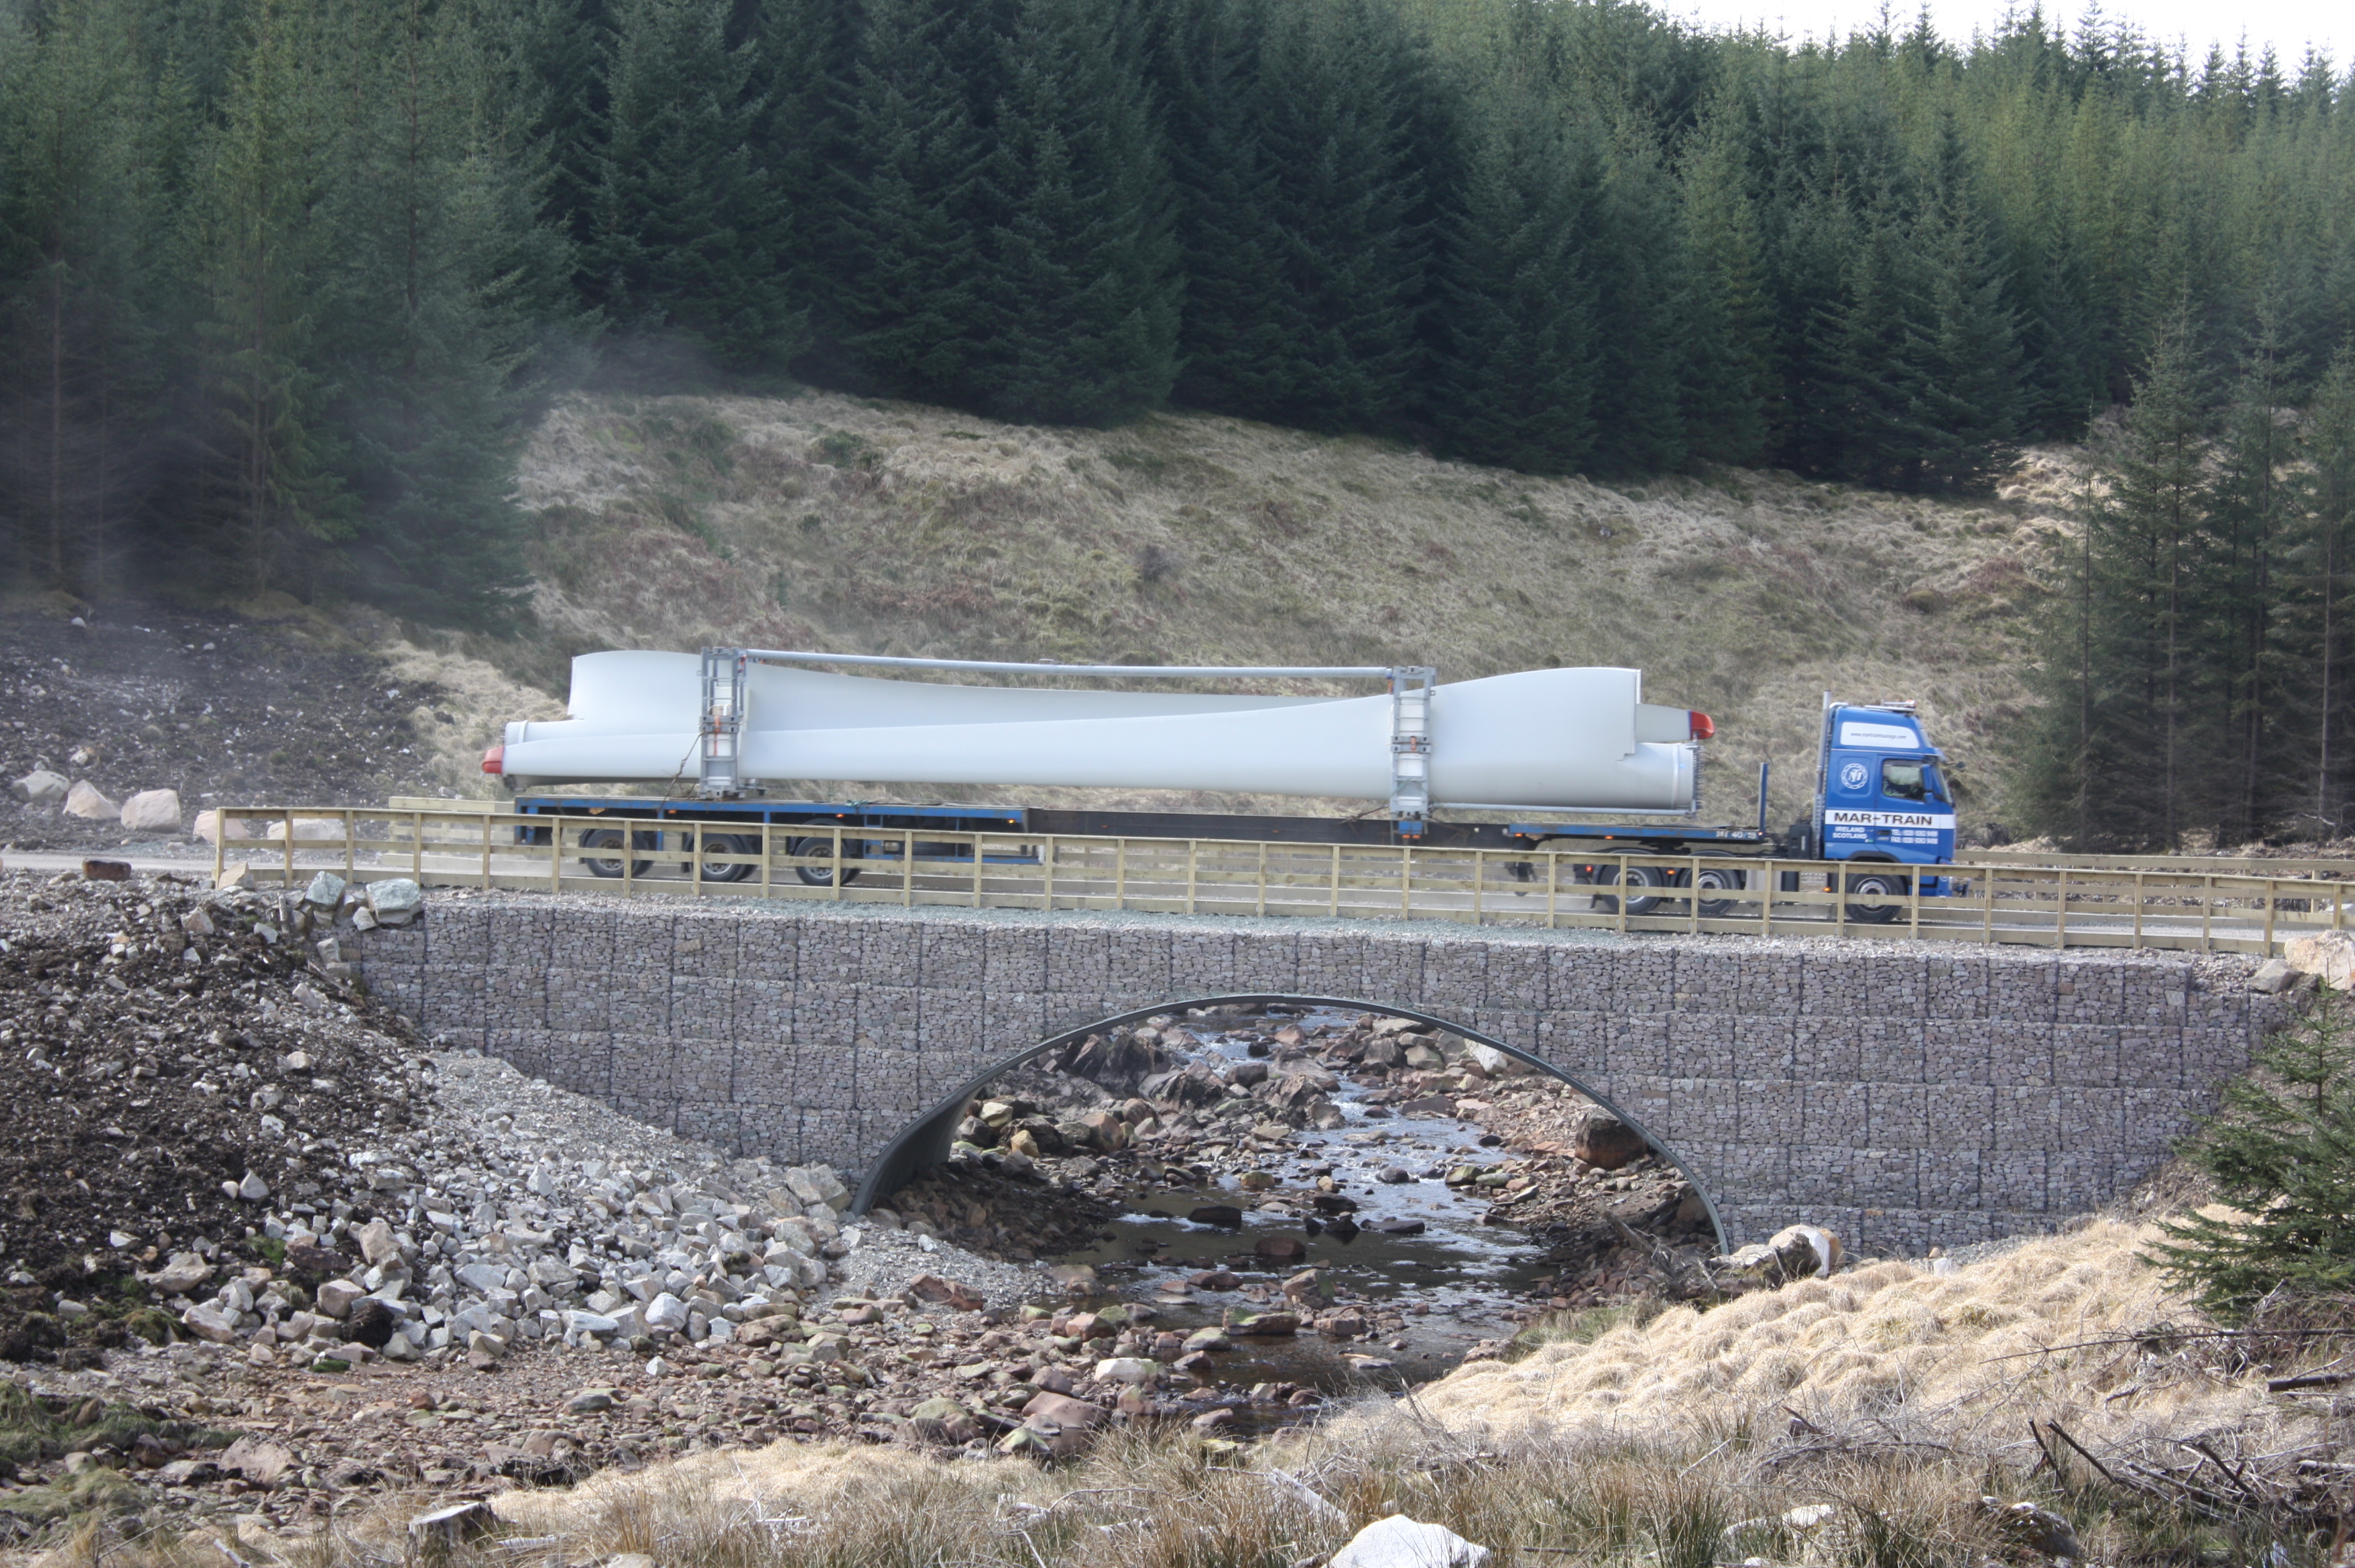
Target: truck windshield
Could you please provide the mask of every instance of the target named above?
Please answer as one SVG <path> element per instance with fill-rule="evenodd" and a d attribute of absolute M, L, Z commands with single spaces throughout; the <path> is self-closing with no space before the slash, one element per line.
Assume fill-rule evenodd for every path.
<path fill-rule="evenodd" d="M 1947 798 L 1935 765 L 1924 760 L 1885 760 L 1882 766 L 1882 793 L 1885 797 L 1928 803 L 1945 803 Z"/>

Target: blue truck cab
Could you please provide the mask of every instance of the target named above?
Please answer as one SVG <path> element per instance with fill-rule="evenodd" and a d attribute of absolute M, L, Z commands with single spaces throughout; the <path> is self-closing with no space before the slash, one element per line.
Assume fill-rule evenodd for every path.
<path fill-rule="evenodd" d="M 1927 741 L 1913 704 L 1861 705 L 1836 703 L 1826 695 L 1814 816 L 1820 858 L 1825 859 L 1929 866 L 1951 865 L 1955 849 L 1955 811 L 1940 750 Z M 1921 892 L 1942 897 L 1950 891 L 1944 876 L 1921 877 Z"/>

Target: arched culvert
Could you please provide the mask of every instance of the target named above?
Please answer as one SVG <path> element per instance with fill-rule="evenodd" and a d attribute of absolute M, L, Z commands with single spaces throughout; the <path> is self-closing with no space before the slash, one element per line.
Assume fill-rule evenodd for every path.
<path fill-rule="evenodd" d="M 1567 1083 L 1637 1132 L 1652 1150 L 1678 1171 L 1701 1199 L 1721 1254 L 1731 1246 L 1714 1200 L 1706 1184 L 1671 1146 L 1611 1100 L 1558 1065 L 1495 1036 L 1419 1008 L 1374 1000 L 1273 993 L 1244 993 L 1169 1000 L 1107 1016 L 1060 1030 L 984 1070 L 904 1127 L 869 1167 L 854 1199 L 852 1213 L 862 1214 L 925 1171 L 947 1163 L 964 1106 L 992 1083 L 1026 1063 L 1082 1040 L 1137 1023 L 1154 1016 L 1229 1006 L 1277 1004 L 1365 1013 L 1410 1019 L 1491 1048 Z"/>

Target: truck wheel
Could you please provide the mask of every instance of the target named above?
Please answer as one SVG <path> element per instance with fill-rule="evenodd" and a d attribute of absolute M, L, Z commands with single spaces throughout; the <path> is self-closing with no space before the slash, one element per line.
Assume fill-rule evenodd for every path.
<path fill-rule="evenodd" d="M 1845 891 L 1851 897 L 1891 901 L 1849 902 L 1845 906 L 1849 922 L 1865 923 L 1890 923 L 1900 913 L 1900 902 L 1908 895 L 1909 880 L 1893 872 L 1877 871 L 1862 873 L 1850 873 L 1845 880 Z"/>
<path fill-rule="evenodd" d="M 833 856 L 833 838 L 803 837 L 791 841 L 786 848 L 791 856 L 810 858 Z M 833 886 L 834 868 L 830 865 L 802 865 L 794 868 L 796 876 L 805 884 L 816 887 Z M 842 858 L 847 861 L 859 858 L 864 848 L 863 842 L 846 838 L 842 842 Z M 858 879 L 858 869 L 846 864 L 843 869 L 842 884 L 847 887 Z"/>
<path fill-rule="evenodd" d="M 701 865 L 702 880 L 707 882 L 731 883 L 751 879 L 760 868 L 752 865 L 735 862 L 705 860 Z M 702 840 L 705 851 L 734 855 L 758 854 L 758 841 L 744 836 L 707 834 Z"/>
<path fill-rule="evenodd" d="M 1746 888 L 1746 873 L 1738 869 L 1703 867 L 1700 869 L 1693 880 L 1698 890 L 1742 890 Z M 1711 899 L 1704 897 L 1700 900 L 1700 914 L 1709 918 L 1719 918 L 1730 913 L 1737 901 L 1730 899 Z"/>
<path fill-rule="evenodd" d="M 1628 867 L 1627 883 L 1631 887 L 1660 887 L 1668 885 L 1671 873 L 1662 868 L 1646 866 Z M 1657 895 L 1631 894 L 1627 901 L 1627 912 L 1634 916 L 1648 915 L 1658 909 L 1663 900 Z M 1617 913 L 1620 901 L 1615 895 L 1594 895 L 1593 908 L 1599 913 Z M 1598 869 L 1595 879 L 1598 885 L 1614 885 L 1617 882 L 1618 868 Z"/>
<path fill-rule="evenodd" d="M 619 848 L 623 844 L 623 836 L 619 829 L 605 828 L 584 831 L 580 842 L 583 848 Z M 605 859 L 584 857 L 583 863 L 591 874 L 597 877 L 617 879 L 623 875 L 622 860 L 618 858 Z M 659 834 L 633 834 L 633 848 L 641 849 L 658 847 Z M 652 861 L 648 859 L 633 859 L 630 869 L 631 877 L 643 877 L 651 870 Z"/>

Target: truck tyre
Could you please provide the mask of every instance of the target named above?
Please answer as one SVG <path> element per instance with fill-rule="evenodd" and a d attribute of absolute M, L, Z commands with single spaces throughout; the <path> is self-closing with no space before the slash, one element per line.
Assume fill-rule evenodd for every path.
<path fill-rule="evenodd" d="M 790 841 L 786 851 L 796 858 L 832 857 L 834 841 L 831 837 L 802 837 Z M 805 884 L 815 887 L 833 886 L 834 868 L 830 866 L 800 865 L 794 868 L 797 878 Z M 862 841 L 846 838 L 842 842 L 842 859 L 847 861 L 859 858 L 865 849 Z M 847 887 L 856 880 L 859 873 L 855 867 L 844 865 L 841 883 Z"/>
<path fill-rule="evenodd" d="M 1668 886 L 1672 873 L 1663 868 L 1647 866 L 1628 867 L 1627 883 L 1631 888 Z M 1658 895 L 1631 894 L 1627 901 L 1627 912 L 1632 916 L 1648 915 L 1659 908 L 1662 901 Z M 1598 894 L 1593 897 L 1593 906 L 1595 912 L 1610 914 L 1618 912 L 1619 901 L 1616 895 Z M 1597 869 L 1596 881 L 1597 885 L 1615 885 L 1619 869 L 1615 867 Z"/>
<path fill-rule="evenodd" d="M 1845 891 L 1851 897 L 1868 897 L 1877 900 L 1901 901 L 1906 897 L 1910 888 L 1909 879 L 1891 871 L 1878 870 L 1868 872 L 1849 872 L 1845 879 Z M 1895 901 L 1868 903 L 1850 902 L 1846 905 L 1847 919 L 1851 923 L 1888 923 L 1894 921 L 1900 912 L 1900 904 Z"/>
<path fill-rule="evenodd" d="M 580 842 L 583 848 L 620 848 L 623 843 L 620 829 L 602 828 L 584 832 Z M 583 864 L 593 877 L 618 879 L 623 875 L 622 860 L 618 858 L 604 859 L 583 857 Z M 637 833 L 633 835 L 633 848 L 642 849 L 659 847 L 659 834 Z M 645 876 L 652 868 L 652 860 L 633 859 L 629 873 L 634 878 Z"/>
<path fill-rule="evenodd" d="M 1746 872 L 1737 868 L 1713 868 L 1705 866 L 1700 869 L 1693 879 L 1697 890 L 1742 890 L 1746 888 Z M 1701 897 L 1698 910 L 1703 917 L 1721 918 L 1730 913 L 1737 900 Z"/>
<path fill-rule="evenodd" d="M 701 865 L 702 880 L 707 882 L 731 883 L 750 879 L 759 870 L 758 867 L 744 863 L 706 860 Z M 730 855 L 750 855 L 759 853 L 759 841 L 747 836 L 706 834 L 702 839 L 705 851 Z"/>

